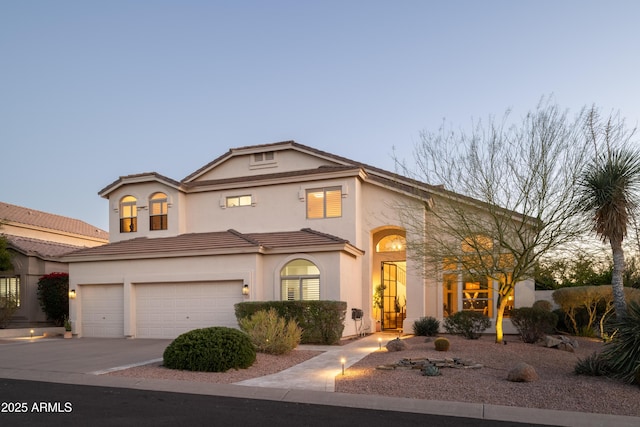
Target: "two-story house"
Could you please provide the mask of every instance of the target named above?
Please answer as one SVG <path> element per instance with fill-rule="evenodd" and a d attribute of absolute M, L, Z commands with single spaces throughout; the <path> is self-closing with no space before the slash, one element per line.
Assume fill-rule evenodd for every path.
<path fill-rule="evenodd" d="M 443 292 L 442 278 L 424 276 L 406 253 L 406 234 L 396 207 L 404 201 L 427 200 L 438 188 L 292 141 L 232 149 L 178 182 L 154 172 L 123 176 L 100 191 L 99 195 L 109 200 L 110 244 L 78 251 L 63 258 L 70 264 L 70 285 L 77 293 L 69 308 L 75 332 L 78 336 L 157 338 L 172 338 L 190 329 L 215 325 L 237 327 L 233 305 L 240 301 L 314 299 L 347 301 L 348 307 L 344 335 L 375 330 L 378 319 L 382 329 L 410 329 L 414 321 L 423 316 L 444 317 L 445 296 L 463 306 L 464 295 Z M 521 283 L 516 306 L 533 303 L 533 284 Z M 381 311 L 373 302 L 378 285 L 385 284 Z M 351 320 L 353 308 L 364 310 L 363 320 Z"/>

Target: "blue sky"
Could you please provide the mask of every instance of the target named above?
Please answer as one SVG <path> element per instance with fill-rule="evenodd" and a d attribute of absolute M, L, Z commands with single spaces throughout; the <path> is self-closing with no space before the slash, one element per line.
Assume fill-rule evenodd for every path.
<path fill-rule="evenodd" d="M 640 119 L 640 32 L 638 25 L 640 1 L 541 0 L 529 1 L 356 1 L 196 1 L 184 0 L 36 1 L 1 0 L 0 15 L 0 201 L 77 218 L 107 230 L 108 203 L 96 193 L 122 175 L 155 171 L 178 181 L 232 147 L 291 140 L 393 171 L 392 148 L 408 160 L 422 130 L 436 130 L 443 120 L 460 127 L 468 126 L 471 120 L 504 113 L 510 107 L 517 118 L 536 106 L 541 97 L 552 94 L 559 105 L 573 112 L 596 103 L 604 112 L 617 111 L 634 127 Z"/>

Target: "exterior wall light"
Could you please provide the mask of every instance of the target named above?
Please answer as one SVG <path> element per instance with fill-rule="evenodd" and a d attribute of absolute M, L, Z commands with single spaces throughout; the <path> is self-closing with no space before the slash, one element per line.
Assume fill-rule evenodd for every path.
<path fill-rule="evenodd" d="M 76 291 L 75 289 L 71 289 L 69 292 L 69 298 L 71 299 L 75 299 L 76 297 Z"/>
<path fill-rule="evenodd" d="M 244 284 L 242 289 L 242 293 L 244 296 L 248 296 L 249 294 L 249 286 L 248 284 Z"/>

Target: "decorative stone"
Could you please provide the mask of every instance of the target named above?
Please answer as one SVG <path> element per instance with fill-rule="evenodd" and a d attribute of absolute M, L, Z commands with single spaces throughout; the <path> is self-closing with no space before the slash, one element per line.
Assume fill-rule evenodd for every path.
<path fill-rule="evenodd" d="M 514 382 L 531 382 L 535 381 L 539 379 L 539 377 L 535 370 L 532 366 L 525 363 L 521 362 L 508 373 L 507 380 Z"/>
<path fill-rule="evenodd" d="M 396 351 L 401 351 L 406 349 L 407 348 L 406 343 L 398 338 L 395 339 L 390 341 L 386 344 L 386 346 L 387 350 L 395 352 Z"/>
<path fill-rule="evenodd" d="M 562 340 L 547 335 L 546 337 L 545 335 L 545 346 L 550 348 L 552 347 L 556 347 L 563 342 L 562 341 Z"/>

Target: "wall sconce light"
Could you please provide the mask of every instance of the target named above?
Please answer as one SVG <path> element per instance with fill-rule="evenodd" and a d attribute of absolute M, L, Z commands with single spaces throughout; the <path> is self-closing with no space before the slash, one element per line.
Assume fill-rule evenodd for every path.
<path fill-rule="evenodd" d="M 76 297 L 76 291 L 75 289 L 71 289 L 69 292 L 69 298 L 71 299 L 75 299 Z"/>
<path fill-rule="evenodd" d="M 345 367 L 346 360 L 343 356 L 340 361 L 341 361 L 342 370 L 342 374 L 344 377 Z"/>
<path fill-rule="evenodd" d="M 242 293 L 244 296 L 248 296 L 249 294 L 249 286 L 248 284 L 244 284 L 242 289 Z"/>

